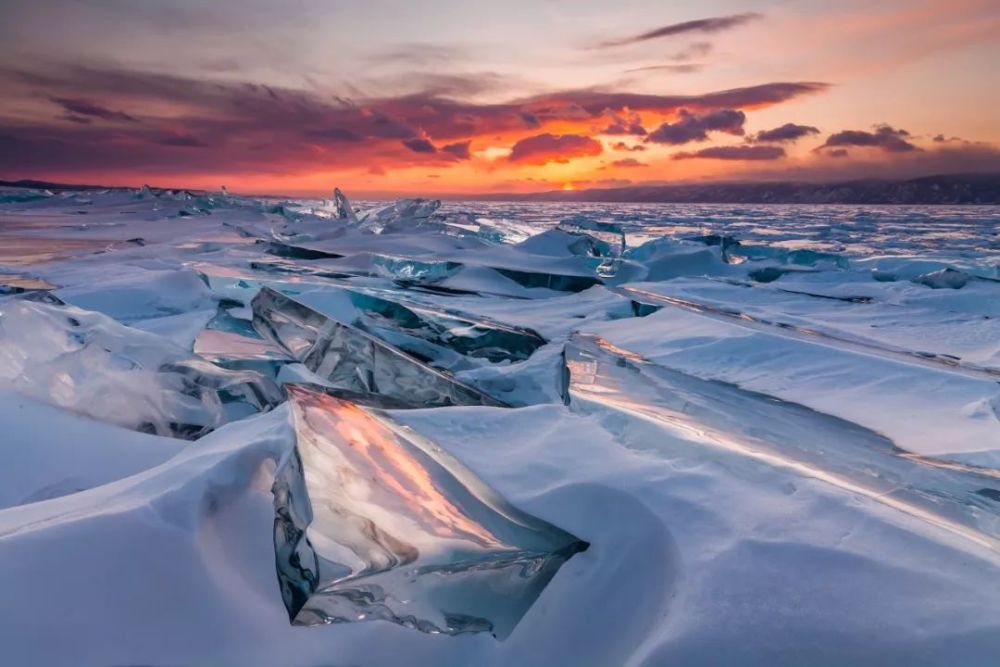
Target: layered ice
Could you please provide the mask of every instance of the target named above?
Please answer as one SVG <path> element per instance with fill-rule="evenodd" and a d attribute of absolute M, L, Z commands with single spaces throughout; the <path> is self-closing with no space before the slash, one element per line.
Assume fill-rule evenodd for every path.
<path fill-rule="evenodd" d="M 384 620 L 431 633 L 488 632 L 501 639 L 506 638 L 563 563 L 588 545 L 568 533 L 512 507 L 445 451 L 380 412 L 301 386 L 288 385 L 298 444 L 279 465 L 275 481 L 275 549 L 283 599 L 293 624 L 308 625 Z"/>
<path fill-rule="evenodd" d="M 251 371 L 229 371 L 192 355 L 167 340 L 147 332 L 122 325 L 101 314 L 72 307 L 14 299 L 0 304 L 0 381 L 24 393 L 47 402 L 107 422 L 157 434 L 193 438 L 206 433 L 229 420 L 269 409 L 282 400 L 280 391 L 271 379 Z"/>
<path fill-rule="evenodd" d="M 657 365 L 632 352 L 617 347 L 596 335 L 576 335 L 566 343 L 564 398 L 569 405 L 600 405 L 692 435 L 708 446 L 731 452 L 764 464 L 785 468 L 799 475 L 810 476 L 951 531 L 961 537 L 1000 552 L 1000 472 L 992 469 L 945 462 L 909 453 L 884 436 L 849 422 L 717 380 L 705 380 Z"/>
<path fill-rule="evenodd" d="M 253 300 L 254 326 L 261 334 L 282 345 L 298 361 L 336 387 L 352 391 L 383 395 L 419 406 L 476 405 L 503 405 L 484 392 L 458 381 L 447 372 L 435 369 L 372 335 L 328 316 L 270 288 L 263 288 Z"/>

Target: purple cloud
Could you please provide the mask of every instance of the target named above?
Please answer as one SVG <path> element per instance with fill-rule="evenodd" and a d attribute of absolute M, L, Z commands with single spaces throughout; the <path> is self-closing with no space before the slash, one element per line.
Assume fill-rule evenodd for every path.
<path fill-rule="evenodd" d="M 470 150 L 471 140 L 445 145 L 441 148 L 442 152 L 448 153 L 453 155 L 459 159 L 466 160 L 470 159 Z"/>
<path fill-rule="evenodd" d="M 428 154 L 432 154 L 437 152 L 437 148 L 428 140 L 424 138 L 414 138 L 402 141 L 403 145 L 415 153 Z"/>
<path fill-rule="evenodd" d="M 598 48 L 607 48 L 628 45 L 650 40 L 690 33 L 715 33 L 734 28 L 764 17 L 759 13 L 742 13 L 732 15 L 695 20 L 667 25 L 642 33 L 624 38 L 606 41 L 598 44 Z"/>
<path fill-rule="evenodd" d="M 791 123 L 787 123 L 781 126 L 768 130 L 761 131 L 754 136 L 753 140 L 757 142 L 771 142 L 776 143 L 793 142 L 806 136 L 810 135 L 819 134 L 819 129 L 812 126 L 802 125 Z"/>
<path fill-rule="evenodd" d="M 647 133 L 638 114 L 631 114 L 627 116 L 611 112 L 612 123 L 598 133 L 606 135 L 624 135 L 645 136 Z"/>
<path fill-rule="evenodd" d="M 777 160 L 785 156 L 785 150 L 779 146 L 757 145 L 738 145 L 736 146 L 719 146 L 705 148 L 695 152 L 681 152 L 672 156 L 673 160 L 696 159 L 736 160 L 749 161 Z"/>
<path fill-rule="evenodd" d="M 680 110 L 680 120 L 674 123 L 665 123 L 648 135 L 645 141 L 671 145 L 680 145 L 691 142 L 707 140 L 709 132 L 720 132 L 740 136 L 744 134 L 743 126 L 747 117 L 743 112 L 733 109 L 722 109 L 698 115 L 686 110 Z"/>
<path fill-rule="evenodd" d="M 637 152 L 641 152 L 647 150 L 645 146 L 640 144 L 634 145 L 631 146 L 623 142 L 617 142 L 611 146 L 612 150 L 618 151 Z"/>
<path fill-rule="evenodd" d="M 646 167 L 649 165 L 633 158 L 624 158 L 612 162 L 612 165 L 618 167 L 629 168 Z"/>
<path fill-rule="evenodd" d="M 875 127 L 874 132 L 869 132 L 857 130 L 846 130 L 830 135 L 824 144 L 815 150 L 820 151 L 827 148 L 852 146 L 863 147 L 875 147 L 887 152 L 894 153 L 914 151 L 919 151 L 919 148 L 907 140 L 910 135 L 906 130 L 896 129 L 888 125 L 880 125 Z"/>
<path fill-rule="evenodd" d="M 51 101 L 63 107 L 66 112 L 79 116 L 94 117 L 106 120 L 113 121 L 136 122 L 136 118 L 126 113 L 109 109 L 85 99 L 75 98 L 51 98 Z"/>

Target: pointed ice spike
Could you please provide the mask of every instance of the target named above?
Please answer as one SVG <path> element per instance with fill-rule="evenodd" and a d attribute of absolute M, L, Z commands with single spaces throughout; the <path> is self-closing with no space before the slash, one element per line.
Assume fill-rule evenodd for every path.
<path fill-rule="evenodd" d="M 455 405 L 480 405 L 501 406 L 505 404 L 475 388 L 460 382 L 447 373 L 430 367 L 400 350 L 363 331 L 328 316 L 270 288 L 263 287 L 252 302 L 254 328 L 263 336 L 279 343 L 295 358 L 334 386 L 354 391 L 384 395 L 427 407 Z"/>
<path fill-rule="evenodd" d="M 298 445 L 279 464 L 273 489 L 275 514 L 274 539 L 277 573 L 285 605 L 293 625 L 308 625 L 384 620 L 429 633 L 457 634 L 488 631 L 500 640 L 508 636 L 565 561 L 589 546 L 569 533 L 513 507 L 452 456 L 383 413 L 296 384 L 288 386 Z"/>
<path fill-rule="evenodd" d="M 337 219 L 347 221 L 351 223 L 357 223 L 357 218 L 351 205 L 348 199 L 339 188 L 335 188 L 333 196 Z"/>
<path fill-rule="evenodd" d="M 575 409 L 611 409 L 661 426 L 728 458 L 733 455 L 813 478 L 903 512 L 993 550 L 1000 549 L 1000 479 L 999 471 L 924 457 L 900 449 L 887 437 L 848 421 L 724 382 L 704 379 L 660 366 L 594 335 L 573 334 L 564 350 L 563 399 Z"/>

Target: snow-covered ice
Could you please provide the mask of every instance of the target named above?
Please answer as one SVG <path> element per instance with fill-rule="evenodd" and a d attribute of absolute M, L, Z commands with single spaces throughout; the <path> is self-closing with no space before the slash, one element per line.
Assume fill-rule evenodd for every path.
<path fill-rule="evenodd" d="M 353 204 L 338 189 L 328 201 L 264 199 L 146 188 L 58 192 L 0 189 L 0 636 L 4 665 L 594 665 L 995 665 L 1000 649 L 1000 236 L 1000 208 L 446 203 L 423 199 Z"/>

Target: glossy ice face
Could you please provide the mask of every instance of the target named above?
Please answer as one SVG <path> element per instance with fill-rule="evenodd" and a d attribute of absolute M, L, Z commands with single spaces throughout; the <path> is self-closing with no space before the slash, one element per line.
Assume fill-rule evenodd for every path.
<path fill-rule="evenodd" d="M 359 329 L 331 318 L 289 297 L 265 287 L 253 300 L 254 325 L 261 334 L 283 345 L 294 357 L 331 384 L 346 390 L 383 395 L 418 406 L 477 405 L 503 405 L 498 401 L 472 387 L 459 382 L 445 372 L 434 369 L 402 351 Z"/>
<path fill-rule="evenodd" d="M 381 413 L 303 386 L 288 385 L 298 445 L 279 466 L 275 484 L 275 546 L 279 579 L 289 617 L 295 624 L 310 625 L 382 619 L 431 633 L 489 632 L 501 639 L 509 634 L 563 563 L 588 545 L 572 535 L 511 506 L 445 451 Z"/>
<path fill-rule="evenodd" d="M 568 340 L 564 354 L 564 399 L 572 408 L 585 410 L 599 408 L 614 410 L 692 437 L 691 441 L 704 443 L 706 451 L 695 456 L 735 456 L 738 465 L 766 464 L 816 479 L 883 504 L 1000 552 L 1000 524 L 996 511 L 996 498 L 1000 496 L 1000 474 L 997 470 L 942 461 L 906 451 L 881 434 L 840 419 L 728 383 L 704 379 L 659 366 L 600 337 L 578 334 Z"/>

